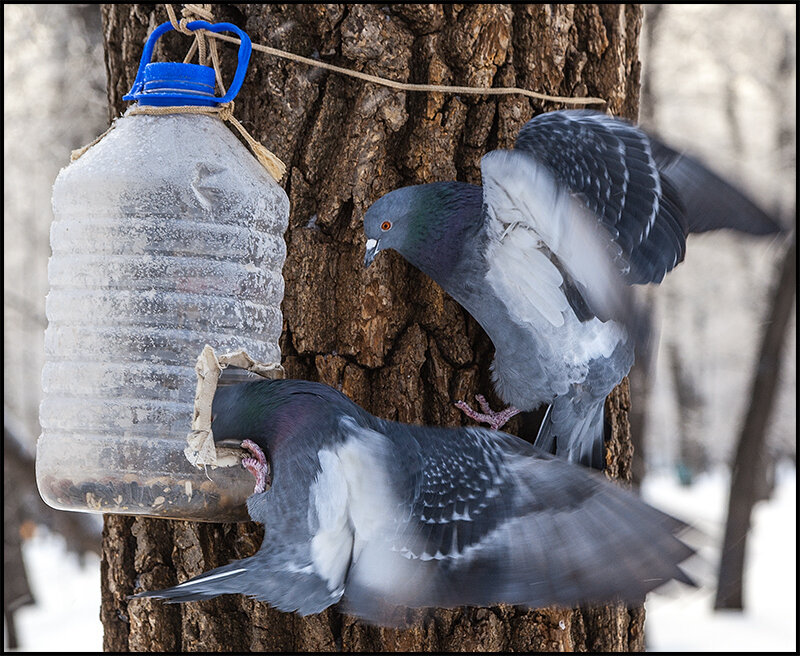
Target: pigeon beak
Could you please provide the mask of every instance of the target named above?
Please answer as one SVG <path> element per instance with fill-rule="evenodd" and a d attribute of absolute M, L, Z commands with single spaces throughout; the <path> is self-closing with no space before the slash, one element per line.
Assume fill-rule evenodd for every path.
<path fill-rule="evenodd" d="M 366 242 L 366 248 L 365 253 L 364 264 L 365 268 L 369 267 L 373 261 L 379 251 L 379 240 L 373 239 L 368 239 Z"/>
<path fill-rule="evenodd" d="M 217 441 L 215 443 L 217 447 L 226 448 L 241 448 L 242 439 L 226 438 L 225 439 Z"/>

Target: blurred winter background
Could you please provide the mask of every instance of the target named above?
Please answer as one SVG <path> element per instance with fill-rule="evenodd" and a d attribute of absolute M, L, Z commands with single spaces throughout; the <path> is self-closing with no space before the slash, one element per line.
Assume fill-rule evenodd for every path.
<path fill-rule="evenodd" d="M 780 263 L 786 247 L 785 239 L 711 233 L 690 238 L 685 261 L 649 297 L 662 329 L 647 382 L 633 399 L 642 431 L 643 493 L 650 502 L 691 522 L 703 531 L 706 574 L 702 589 L 647 599 L 647 638 L 649 650 L 796 651 L 796 309 L 792 313 L 782 354 L 777 396 L 765 439 L 766 460 L 747 544 L 743 612 L 714 612 L 715 577 L 727 511 L 729 472 L 751 396 L 751 383 Z M 86 144 L 107 127 L 101 23 L 98 5 L 4 5 L 4 646 L 33 651 L 100 651 L 100 517 L 49 510 L 37 496 L 33 475 L 43 359 L 51 184 L 73 149 Z M 674 145 L 690 151 L 743 188 L 788 226 L 795 224 L 796 170 L 796 5 L 683 5 L 647 5 L 640 53 L 644 66 L 640 122 Z"/>

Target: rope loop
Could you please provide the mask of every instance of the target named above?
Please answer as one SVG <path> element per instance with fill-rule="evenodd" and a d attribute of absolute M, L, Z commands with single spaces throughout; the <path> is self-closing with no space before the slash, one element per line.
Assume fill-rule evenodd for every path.
<path fill-rule="evenodd" d="M 211 107 L 190 105 L 186 106 L 168 106 L 164 107 L 135 105 L 129 108 L 125 115 L 139 115 L 143 114 L 161 116 L 172 114 L 197 114 L 213 116 L 231 124 L 242 136 L 259 162 L 276 181 L 280 183 L 286 172 L 286 165 L 275 155 L 250 135 L 248 131 L 233 115 L 234 104 L 233 101 Z"/>
<path fill-rule="evenodd" d="M 189 21 L 184 17 L 179 20 L 176 15 L 174 10 L 170 4 L 165 4 L 165 6 L 169 20 L 175 30 L 187 35 L 193 35 L 194 33 L 190 30 L 186 26 Z"/>
<path fill-rule="evenodd" d="M 234 104 L 232 101 L 212 107 L 191 105 L 185 106 L 152 106 L 132 105 L 124 115 L 149 115 L 162 116 L 172 114 L 198 114 L 216 117 L 225 122 L 229 122 L 242 136 L 259 162 L 279 184 L 286 172 L 286 165 L 273 153 L 250 135 L 248 131 L 233 115 Z M 89 144 L 79 149 L 72 151 L 71 161 L 75 161 L 110 132 L 117 123 L 113 123 L 106 131 Z"/>

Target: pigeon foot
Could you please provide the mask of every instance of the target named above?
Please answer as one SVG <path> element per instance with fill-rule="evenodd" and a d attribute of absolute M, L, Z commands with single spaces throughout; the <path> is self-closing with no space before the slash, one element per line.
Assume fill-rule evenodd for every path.
<path fill-rule="evenodd" d="M 478 402 L 481 408 L 482 412 L 478 412 L 474 410 L 464 401 L 458 401 L 455 404 L 462 412 L 475 421 L 488 424 L 491 429 L 497 430 L 503 426 L 514 416 L 521 412 L 513 406 L 509 406 L 505 409 L 501 411 L 493 411 L 483 395 L 477 394 L 475 398 Z"/>
<path fill-rule="evenodd" d="M 270 482 L 270 469 L 263 451 L 252 441 L 247 439 L 242 441 L 241 447 L 250 452 L 255 457 L 249 458 L 242 458 L 242 466 L 248 470 L 256 478 L 256 484 L 254 488 L 254 494 L 264 492 Z"/>

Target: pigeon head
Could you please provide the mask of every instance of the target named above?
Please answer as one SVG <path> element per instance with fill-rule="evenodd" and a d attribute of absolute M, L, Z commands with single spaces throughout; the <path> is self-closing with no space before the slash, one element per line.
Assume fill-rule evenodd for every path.
<path fill-rule="evenodd" d="M 332 407 L 361 415 L 365 412 L 343 395 L 324 384 L 307 381 L 276 379 L 262 379 L 257 381 L 218 387 L 215 393 L 212 406 L 212 430 L 215 442 L 241 442 L 249 439 L 267 453 L 290 451 L 305 448 L 318 449 L 318 442 L 320 422 L 326 420 L 323 410 Z"/>
<path fill-rule="evenodd" d="M 468 235 L 477 233 L 481 225 L 482 187 L 462 182 L 438 182 L 401 188 L 388 193 L 373 204 L 364 215 L 364 231 L 367 239 L 364 265 L 368 267 L 381 250 L 394 249 L 412 264 L 436 280 L 447 277 L 457 262 L 463 244 Z"/>
<path fill-rule="evenodd" d="M 254 440 L 262 448 L 269 450 L 270 445 L 266 443 L 266 436 L 274 434 L 274 430 L 270 430 L 281 410 L 283 395 L 279 386 L 268 378 L 254 383 L 250 383 L 220 387 L 215 392 L 212 407 L 212 430 L 215 441 L 232 441 L 240 442 L 246 439 Z"/>

